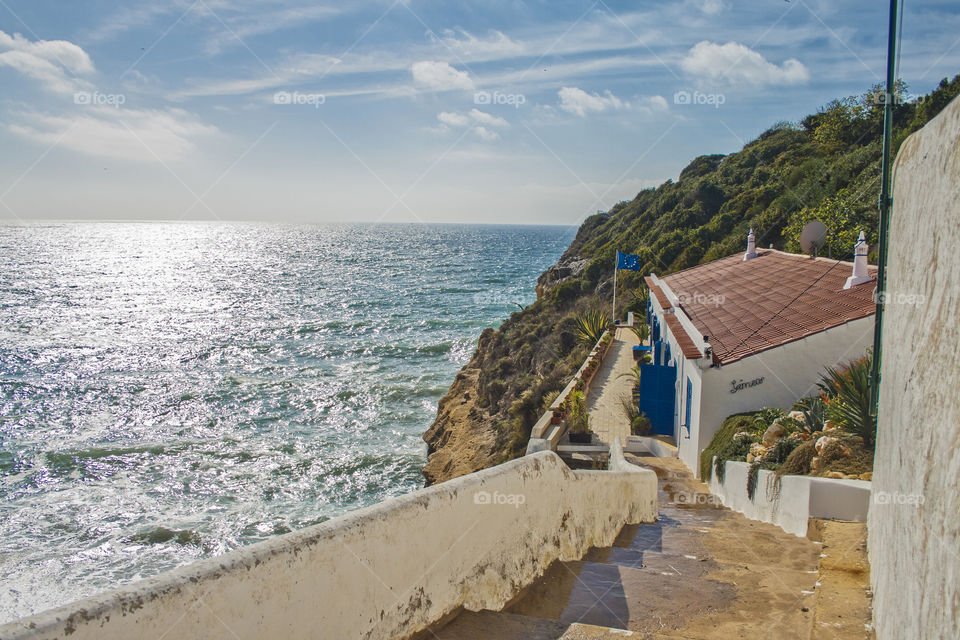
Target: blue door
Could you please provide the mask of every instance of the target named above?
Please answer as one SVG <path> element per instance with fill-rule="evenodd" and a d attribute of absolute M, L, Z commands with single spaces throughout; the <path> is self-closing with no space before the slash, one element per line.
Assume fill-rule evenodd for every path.
<path fill-rule="evenodd" d="M 650 420 L 652 428 L 651 434 L 674 436 L 676 367 L 671 365 L 641 364 L 639 411 L 644 412 Z"/>

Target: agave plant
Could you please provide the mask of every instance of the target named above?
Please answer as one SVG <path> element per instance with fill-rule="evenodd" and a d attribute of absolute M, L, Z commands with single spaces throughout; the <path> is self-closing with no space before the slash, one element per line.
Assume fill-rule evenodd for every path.
<path fill-rule="evenodd" d="M 609 319 L 605 313 L 596 309 L 589 309 L 577 317 L 576 324 L 577 337 L 580 342 L 585 344 L 592 345 L 597 343 L 607 329 L 610 323 Z"/>
<path fill-rule="evenodd" d="M 822 397 L 818 396 L 810 398 L 805 398 L 803 402 L 797 404 L 802 406 L 801 410 L 803 414 L 803 426 L 812 433 L 822 431 L 824 423 L 827 417 L 827 404 Z"/>
<path fill-rule="evenodd" d="M 876 434 L 876 419 L 872 412 L 870 385 L 870 374 L 872 366 L 872 355 L 853 362 L 843 369 L 827 368 L 818 385 L 830 399 L 825 413 L 827 418 L 839 424 L 841 428 L 862 437 L 866 446 L 870 447 L 874 445 Z"/>

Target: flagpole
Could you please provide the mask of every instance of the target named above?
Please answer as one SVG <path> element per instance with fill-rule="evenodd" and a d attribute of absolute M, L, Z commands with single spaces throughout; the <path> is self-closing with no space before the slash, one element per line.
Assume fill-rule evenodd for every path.
<path fill-rule="evenodd" d="M 612 317 L 612 322 L 615 323 L 616 321 L 616 299 L 617 281 L 617 277 L 619 258 L 619 251 L 617 257 L 617 261 L 615 264 L 615 272 L 613 286 L 613 294 Z"/>

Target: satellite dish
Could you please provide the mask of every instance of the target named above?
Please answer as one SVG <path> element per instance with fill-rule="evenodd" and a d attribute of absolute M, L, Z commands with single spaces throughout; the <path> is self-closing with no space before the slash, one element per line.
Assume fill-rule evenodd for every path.
<path fill-rule="evenodd" d="M 799 241 L 802 250 L 806 253 L 816 257 L 819 248 L 823 247 L 826 241 L 827 234 L 827 230 L 824 224 L 818 220 L 814 220 L 806 224 L 801 233 Z"/>

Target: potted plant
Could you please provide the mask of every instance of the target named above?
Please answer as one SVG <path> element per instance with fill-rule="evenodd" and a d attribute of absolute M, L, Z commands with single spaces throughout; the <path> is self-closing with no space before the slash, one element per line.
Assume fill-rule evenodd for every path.
<path fill-rule="evenodd" d="M 563 413 L 562 409 L 555 409 L 552 411 L 551 424 L 556 425 L 560 424 L 563 418 Z"/>
<path fill-rule="evenodd" d="M 571 443 L 585 444 L 589 444 L 593 438 L 589 428 L 589 418 L 586 397 L 582 391 L 573 390 L 570 395 L 570 425 L 569 438 Z"/>

